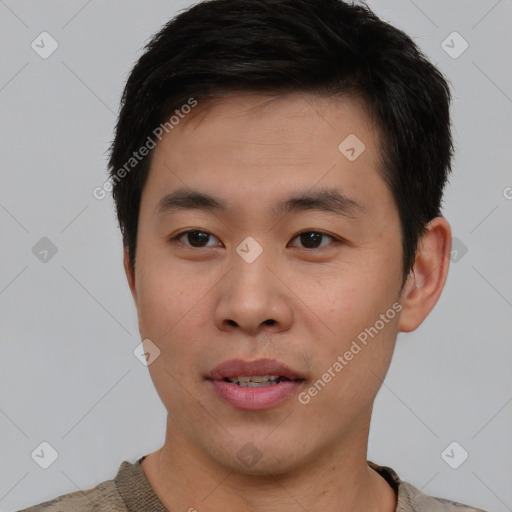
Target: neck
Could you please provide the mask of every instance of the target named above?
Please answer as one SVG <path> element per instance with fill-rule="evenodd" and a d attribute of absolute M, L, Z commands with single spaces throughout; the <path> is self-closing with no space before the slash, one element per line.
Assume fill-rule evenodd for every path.
<path fill-rule="evenodd" d="M 335 449 L 330 448 L 323 453 L 315 453 L 308 462 L 286 473 L 258 475 L 242 474 L 218 464 L 192 444 L 174 424 L 168 418 L 165 444 L 158 450 L 148 455 L 142 463 L 143 470 L 163 505 L 169 510 L 209 512 L 242 510 L 248 512 L 260 512 L 274 510 L 281 512 L 325 511 L 350 512 L 394 512 L 396 508 L 396 494 L 384 479 L 367 465 L 366 457 L 369 420 L 361 432 L 361 424 L 355 428 L 358 439 L 349 438 Z"/>

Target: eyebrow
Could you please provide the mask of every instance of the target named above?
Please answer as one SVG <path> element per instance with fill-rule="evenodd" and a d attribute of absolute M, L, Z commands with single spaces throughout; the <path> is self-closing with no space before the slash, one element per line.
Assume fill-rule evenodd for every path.
<path fill-rule="evenodd" d="M 272 213 L 277 216 L 284 215 L 289 213 L 310 210 L 333 213 L 346 217 L 353 217 L 362 212 L 366 211 L 364 207 L 335 188 L 322 188 L 312 191 L 305 191 L 281 201 L 272 209 Z M 226 202 L 207 193 L 187 188 L 181 188 L 162 197 L 156 206 L 154 214 L 160 216 L 173 212 L 187 210 L 201 210 L 222 213 L 228 212 L 228 206 Z"/>

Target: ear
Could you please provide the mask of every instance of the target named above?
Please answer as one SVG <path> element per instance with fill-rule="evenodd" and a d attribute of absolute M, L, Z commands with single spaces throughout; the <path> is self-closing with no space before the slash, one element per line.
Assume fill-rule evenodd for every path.
<path fill-rule="evenodd" d="M 435 217 L 427 226 L 427 232 L 420 238 L 413 267 L 402 292 L 400 301 L 403 307 L 400 315 L 399 330 L 403 332 L 409 332 L 415 330 L 425 319 L 438 301 L 446 281 L 449 267 L 451 250 L 451 229 L 447 220 L 442 217 Z"/>
<path fill-rule="evenodd" d="M 129 256 L 128 247 L 125 246 L 123 250 L 123 263 L 125 272 L 127 279 L 135 304 L 137 306 L 137 295 L 134 271 L 132 269 Z"/>

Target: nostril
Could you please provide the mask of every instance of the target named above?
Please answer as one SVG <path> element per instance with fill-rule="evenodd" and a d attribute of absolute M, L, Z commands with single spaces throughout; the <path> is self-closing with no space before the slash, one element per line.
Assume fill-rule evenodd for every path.
<path fill-rule="evenodd" d="M 275 324 L 275 320 L 271 319 L 269 319 L 264 322 L 264 323 L 268 325 L 272 325 Z"/>

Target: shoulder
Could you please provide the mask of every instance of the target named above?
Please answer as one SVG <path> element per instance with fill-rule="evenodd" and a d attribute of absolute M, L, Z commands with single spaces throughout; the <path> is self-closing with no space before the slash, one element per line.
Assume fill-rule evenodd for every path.
<path fill-rule="evenodd" d="M 90 512 L 94 511 L 123 512 L 128 512 L 126 506 L 113 480 L 107 480 L 87 490 L 73 492 L 59 496 L 49 501 L 44 502 L 19 511 L 17 512 Z"/>
<path fill-rule="evenodd" d="M 403 507 L 397 507 L 397 512 L 487 512 L 479 508 L 476 508 L 457 502 L 428 495 L 420 491 L 408 482 L 400 481 L 400 491 L 402 495 Z"/>
<path fill-rule="evenodd" d="M 409 483 L 401 479 L 392 468 L 385 466 L 380 466 L 370 461 L 367 461 L 369 466 L 380 474 L 390 485 L 394 489 L 397 496 L 397 503 L 396 512 L 486 512 L 484 510 L 453 501 L 428 495 L 424 493 Z"/>

